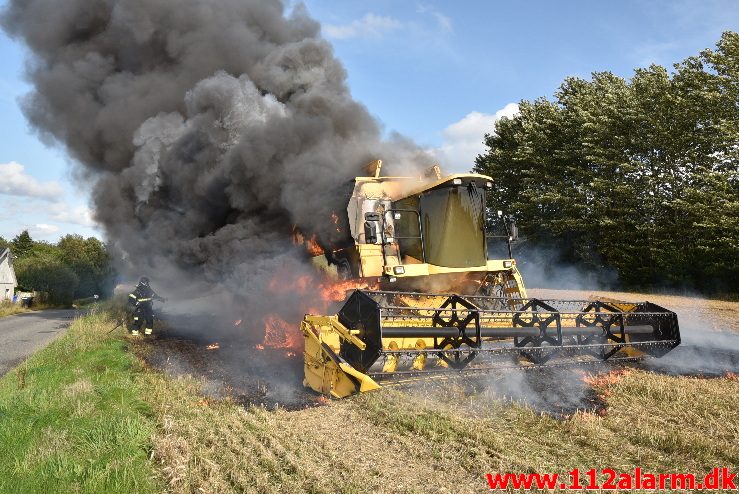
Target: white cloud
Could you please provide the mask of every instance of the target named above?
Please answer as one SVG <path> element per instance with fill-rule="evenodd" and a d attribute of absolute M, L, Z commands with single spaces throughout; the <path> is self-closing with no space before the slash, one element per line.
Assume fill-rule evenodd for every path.
<path fill-rule="evenodd" d="M 58 183 L 53 181 L 47 182 L 40 182 L 35 178 L 25 173 L 24 166 L 16 162 L 11 162 L 4 164 L 0 164 L 0 194 L 16 196 L 38 198 L 48 200 L 55 200 L 63 194 L 63 187 Z"/>
<path fill-rule="evenodd" d="M 489 114 L 473 111 L 460 120 L 446 127 L 442 132 L 443 142 L 440 147 L 432 150 L 433 154 L 438 158 L 446 172 L 450 173 L 457 172 L 467 172 L 473 168 L 475 158 L 486 150 L 483 142 L 485 134 L 489 134 L 495 131 L 495 123 L 502 117 L 511 117 L 518 113 L 518 104 L 510 103 L 493 114 Z"/>
<path fill-rule="evenodd" d="M 328 37 L 336 39 L 345 39 L 365 37 L 379 37 L 385 32 L 392 30 L 401 28 L 404 24 L 396 19 L 391 17 L 383 16 L 372 13 L 367 13 L 361 19 L 355 20 L 348 24 L 341 25 L 323 24 L 323 31 Z"/>
<path fill-rule="evenodd" d="M 84 206 L 78 206 L 71 209 L 67 203 L 58 203 L 52 205 L 49 209 L 50 215 L 50 219 L 56 222 L 92 227 L 97 226 L 92 216 L 92 211 L 88 208 Z"/>
<path fill-rule="evenodd" d="M 33 237 L 47 237 L 52 235 L 58 232 L 59 228 L 58 226 L 41 223 L 37 224 L 31 225 L 25 228 L 29 233 Z"/>

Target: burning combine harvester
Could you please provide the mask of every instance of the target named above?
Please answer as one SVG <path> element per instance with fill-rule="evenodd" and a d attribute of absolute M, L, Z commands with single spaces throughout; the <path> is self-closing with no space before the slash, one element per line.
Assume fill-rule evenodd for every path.
<path fill-rule="evenodd" d="M 381 177 L 382 161 L 371 163 L 369 177 L 356 177 L 347 212 L 352 242 L 311 258 L 316 266 L 335 279 L 373 282 L 377 290 L 358 289 L 351 293 L 336 316 L 306 315 L 300 327 L 305 337 L 304 384 L 318 392 L 339 398 L 379 388 L 378 380 L 411 378 L 440 372 L 489 370 L 497 355 L 509 354 L 529 365 L 541 365 L 555 357 L 628 358 L 645 355 L 660 357 L 681 343 L 676 313 L 648 302 L 538 300 L 528 297 L 511 251 L 511 242 L 517 239 L 517 225 L 500 211 L 489 211 L 486 195 L 493 190 L 493 178 L 476 174 L 456 174 L 442 178 L 440 168 L 434 166 L 427 177 Z"/>

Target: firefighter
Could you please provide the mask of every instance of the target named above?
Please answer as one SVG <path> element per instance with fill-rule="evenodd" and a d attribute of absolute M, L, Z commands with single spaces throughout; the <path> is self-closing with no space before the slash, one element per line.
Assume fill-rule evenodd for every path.
<path fill-rule="evenodd" d="M 167 301 L 155 293 L 149 285 L 150 281 L 147 277 L 142 277 L 134 291 L 129 296 L 128 302 L 133 311 L 133 323 L 131 327 L 131 334 L 139 336 L 142 326 L 144 326 L 144 335 L 151 335 L 153 331 L 153 300 L 158 300 L 163 302 Z"/>

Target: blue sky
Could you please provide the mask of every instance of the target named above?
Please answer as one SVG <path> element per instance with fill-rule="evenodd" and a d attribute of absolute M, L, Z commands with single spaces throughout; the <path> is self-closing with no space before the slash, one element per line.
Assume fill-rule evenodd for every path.
<path fill-rule="evenodd" d="M 668 66 L 715 44 L 723 30 L 739 30 L 739 0 L 623 1 L 590 0 L 524 1 L 305 0 L 309 12 L 322 23 L 323 32 L 348 70 L 351 91 L 383 124 L 387 132 L 398 131 L 435 152 L 447 170 L 469 170 L 475 155 L 482 150 L 481 141 L 484 133 L 493 130 L 495 117 L 514 113 L 517 101 L 551 95 L 566 76 L 588 77 L 591 72 L 607 70 L 628 78 L 634 68 L 656 63 Z M 69 232 L 100 236 L 89 217 L 87 194 L 71 177 L 71 167 L 62 150 L 47 147 L 26 123 L 16 101 L 29 89 L 23 78 L 23 48 L 0 33 L 0 206 L 0 235 L 8 239 L 28 227 L 34 237 L 52 241 Z"/>

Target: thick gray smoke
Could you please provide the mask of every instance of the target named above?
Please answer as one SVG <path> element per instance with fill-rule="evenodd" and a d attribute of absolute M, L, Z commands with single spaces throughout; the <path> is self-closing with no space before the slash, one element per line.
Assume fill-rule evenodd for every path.
<path fill-rule="evenodd" d="M 401 139 L 382 140 L 380 127 L 364 107 L 352 99 L 346 83 L 346 73 L 327 42 L 320 37 L 320 26 L 300 6 L 288 13 L 279 0 L 91 0 L 10 0 L 2 17 L 3 29 L 29 46 L 28 76 L 35 89 L 22 101 L 26 117 L 46 140 L 63 145 L 80 166 L 77 175 L 92 185 L 95 219 L 103 225 L 109 242 L 125 261 L 123 271 L 131 276 L 148 273 L 156 286 L 190 299 L 205 293 L 238 295 L 239 303 L 262 307 L 265 282 L 279 269 L 301 270 L 299 256 L 289 239 L 293 226 L 317 236 L 323 246 L 333 243 L 331 213 L 345 211 L 346 199 L 340 192 L 368 161 L 380 157 L 405 167 L 425 158 L 413 145 Z"/>

